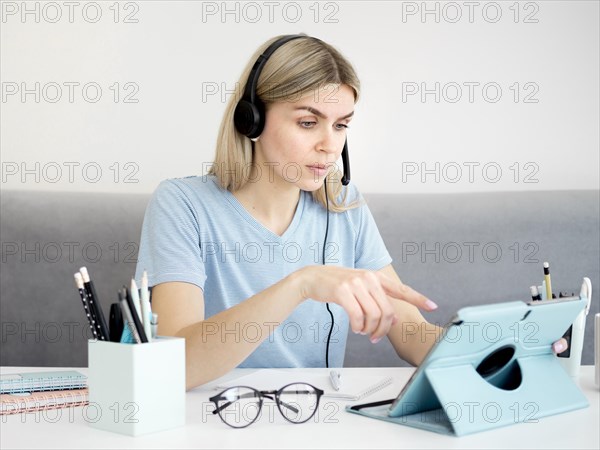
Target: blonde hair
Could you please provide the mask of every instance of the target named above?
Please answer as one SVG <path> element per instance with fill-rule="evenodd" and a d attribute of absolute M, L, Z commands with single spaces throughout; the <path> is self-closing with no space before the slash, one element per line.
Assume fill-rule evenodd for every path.
<path fill-rule="evenodd" d="M 360 94 L 360 82 L 351 64 L 332 46 L 322 41 L 310 37 L 304 33 L 299 34 L 308 38 L 294 39 L 281 46 L 273 53 L 264 66 L 257 81 L 256 95 L 265 105 L 265 111 L 270 103 L 300 98 L 314 90 L 329 84 L 344 84 L 353 89 L 356 104 Z M 244 69 L 233 95 L 229 100 L 221 123 L 217 140 L 214 161 L 207 174 L 216 176 L 221 187 L 232 192 L 239 190 L 249 181 L 250 171 L 253 161 L 253 141 L 236 130 L 233 118 L 237 103 L 242 98 L 251 69 L 258 57 L 274 42 L 284 36 L 280 34 L 261 45 L 252 56 Z M 342 190 L 340 170 L 333 170 L 326 178 L 329 210 L 333 212 L 342 212 L 361 205 L 356 201 L 349 205 L 345 204 L 348 192 L 347 188 L 342 199 L 337 199 Z M 327 207 L 324 181 L 323 186 L 311 193 L 314 201 L 320 203 L 323 207 Z"/>

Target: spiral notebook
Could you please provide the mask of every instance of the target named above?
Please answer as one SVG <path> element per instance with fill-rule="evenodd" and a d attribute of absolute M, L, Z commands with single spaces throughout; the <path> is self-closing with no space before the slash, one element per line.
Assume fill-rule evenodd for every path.
<path fill-rule="evenodd" d="M 341 377 L 342 383 L 339 391 L 335 391 L 331 385 L 329 378 L 329 370 L 325 370 L 321 373 L 290 371 L 271 369 L 261 369 L 249 374 L 217 385 L 214 390 L 223 390 L 235 386 L 248 386 L 260 390 L 271 390 L 278 389 L 290 383 L 301 382 L 310 384 L 324 391 L 324 397 L 343 399 L 354 401 L 361 400 L 391 384 L 393 380 L 390 376 L 348 374 L 343 371 Z"/>
<path fill-rule="evenodd" d="M 0 415 L 6 415 L 31 412 L 52 409 L 56 409 L 87 405 L 88 403 L 88 388 L 77 389 L 50 391 L 41 391 L 26 393 L 4 394 L 0 394 Z"/>
<path fill-rule="evenodd" d="M 38 391 L 77 389 L 86 387 L 87 383 L 87 377 L 79 372 L 71 370 L 59 370 L 61 371 L 38 372 L 32 372 L 0 374 L 0 393 L 5 394 L 31 392 Z"/>

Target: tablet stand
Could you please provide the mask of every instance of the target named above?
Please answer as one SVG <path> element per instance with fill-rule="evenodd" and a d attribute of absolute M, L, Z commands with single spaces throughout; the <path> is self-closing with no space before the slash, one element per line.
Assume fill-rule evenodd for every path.
<path fill-rule="evenodd" d="M 458 313 L 456 319 L 444 331 L 443 338 L 435 346 L 390 408 L 391 401 L 346 407 L 347 411 L 375 418 L 456 436 L 464 435 L 521 422 L 533 423 L 542 417 L 587 407 L 589 402 L 563 368 L 552 351 L 552 343 L 560 337 L 587 303 L 587 297 L 582 296 L 573 298 L 547 301 L 534 305 L 519 301 L 463 308 Z"/>

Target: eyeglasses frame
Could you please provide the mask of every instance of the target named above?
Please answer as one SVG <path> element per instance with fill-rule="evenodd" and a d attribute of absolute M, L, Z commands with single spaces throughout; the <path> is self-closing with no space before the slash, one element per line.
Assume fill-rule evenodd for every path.
<path fill-rule="evenodd" d="M 320 404 L 320 399 L 323 395 L 324 391 L 308 383 L 302 382 L 295 382 L 287 384 L 278 390 L 272 390 L 260 391 L 249 386 L 233 386 L 226 389 L 208 400 L 215 404 L 215 409 L 212 414 L 218 414 L 222 421 L 227 425 L 233 428 L 246 428 L 257 420 L 262 410 L 263 402 L 263 398 L 268 398 L 275 402 L 281 414 L 285 419 L 294 424 L 299 424 L 304 423 L 311 419 L 315 414 Z M 245 425 L 241 426 L 232 425 L 225 420 L 220 412 L 232 403 L 230 402 L 220 406 L 218 402 L 223 400 L 223 394 L 229 390 L 238 388 L 245 388 L 254 392 L 259 401 L 259 408 L 256 417 L 251 421 Z M 286 417 L 281 408 L 282 405 L 287 408 L 295 412 L 299 412 L 293 405 L 289 405 L 280 400 L 280 396 L 287 387 L 297 384 L 301 384 L 309 386 L 313 389 L 317 397 L 314 411 L 309 417 L 302 421 L 293 421 Z"/>

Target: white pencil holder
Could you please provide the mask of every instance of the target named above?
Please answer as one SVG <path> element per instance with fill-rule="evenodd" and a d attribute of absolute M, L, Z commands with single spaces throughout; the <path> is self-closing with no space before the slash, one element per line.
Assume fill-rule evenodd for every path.
<path fill-rule="evenodd" d="M 186 388 L 185 379 L 185 339 L 159 336 L 150 343 L 132 344 L 93 340 L 88 340 L 88 359 L 89 367 L 88 382 L 89 392 L 88 421 L 92 427 L 133 436 L 165 430 L 185 425 L 186 410 L 185 399 Z"/>

